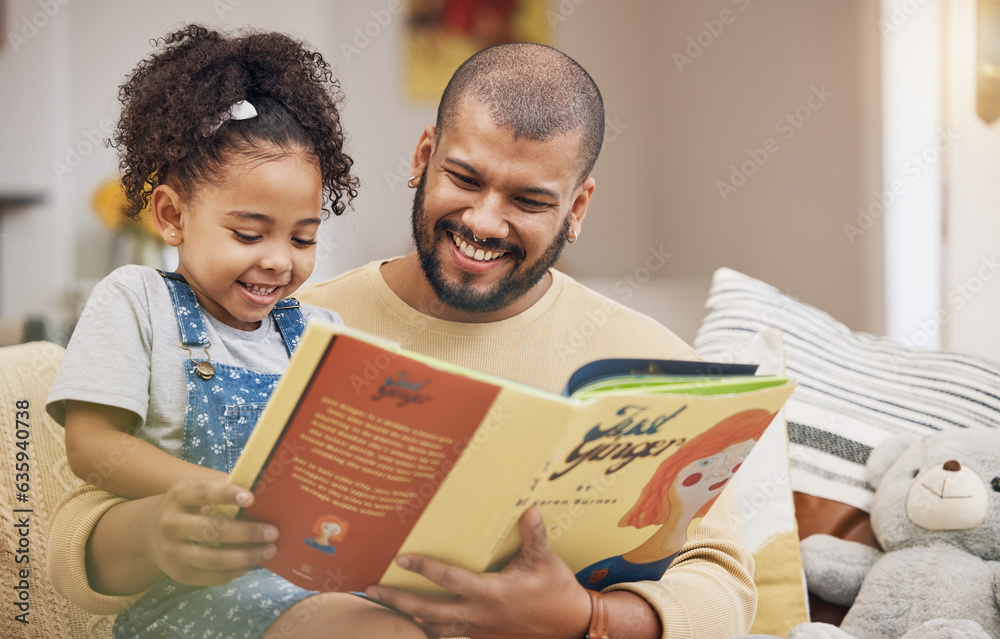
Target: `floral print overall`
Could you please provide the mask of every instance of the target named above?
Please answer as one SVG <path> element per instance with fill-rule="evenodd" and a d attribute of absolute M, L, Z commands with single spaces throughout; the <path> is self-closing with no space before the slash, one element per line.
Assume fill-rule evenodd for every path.
<path fill-rule="evenodd" d="M 279 377 L 275 374 L 262 374 L 236 366 L 214 363 L 206 356 L 210 349 L 204 316 L 192 290 L 180 274 L 161 272 L 171 296 L 182 344 L 191 356 L 185 364 L 186 399 L 182 455 L 184 460 L 230 473 Z M 210 587 L 187 586 L 165 576 L 132 608 L 120 614 L 114 623 L 115 639 L 244 639 L 260 636 L 270 623 L 294 603 L 315 593 L 298 587 L 265 569 L 257 568 L 226 584 Z M 290 355 L 299 341 L 306 324 L 297 300 L 287 299 L 278 303 L 271 311 Z"/>

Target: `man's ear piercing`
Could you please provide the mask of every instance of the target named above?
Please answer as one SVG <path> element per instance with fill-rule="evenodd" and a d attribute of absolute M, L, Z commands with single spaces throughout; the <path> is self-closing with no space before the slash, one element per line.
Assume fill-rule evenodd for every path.
<path fill-rule="evenodd" d="M 414 177 L 410 177 L 407 181 L 407 184 L 409 188 L 416 188 L 416 186 L 413 182 L 416 178 L 416 176 L 412 176 Z"/>
<path fill-rule="evenodd" d="M 567 243 L 573 244 L 577 241 L 579 234 L 578 232 L 571 230 L 567 235 Z"/>

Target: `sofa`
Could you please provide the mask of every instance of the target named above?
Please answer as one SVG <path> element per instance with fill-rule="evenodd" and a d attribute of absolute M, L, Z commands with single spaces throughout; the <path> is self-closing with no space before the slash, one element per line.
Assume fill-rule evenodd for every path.
<path fill-rule="evenodd" d="M 870 491 L 860 478 L 868 450 L 883 437 L 902 431 L 918 434 L 945 428 L 991 427 L 1000 421 L 1000 366 L 969 355 L 908 350 L 889 340 L 852 332 L 830 316 L 754 278 L 725 268 L 716 272 L 694 346 L 702 357 L 715 361 L 771 360 L 800 382 L 776 426 L 768 450 L 762 441 L 746 464 L 756 465 L 758 474 L 741 471 L 740 499 L 747 543 L 755 552 L 760 603 L 754 633 L 785 636 L 791 627 L 808 619 L 837 623 L 845 610 L 807 597 L 796 545 L 799 538 L 819 531 L 874 544 L 865 509 Z M 0 583 L 7 595 L 0 621 L 0 636 L 12 639 L 109 638 L 113 618 L 92 615 L 74 606 L 54 591 L 46 578 L 46 526 L 59 497 L 79 483 L 66 463 L 62 429 L 44 413 L 45 399 L 63 352 L 61 347 L 44 341 L 0 348 L 0 392 L 2 416 L 0 467 L 0 505 L 3 554 Z"/>
<path fill-rule="evenodd" d="M 62 357 L 63 348 L 50 342 L 32 342 L 0 349 L 0 404 L 3 408 L 0 432 L 0 506 L 2 522 L 0 541 L 4 550 L 0 570 L 0 588 L 6 594 L 3 613 L 0 617 L 0 637 L 7 639 L 105 639 L 110 637 L 113 618 L 92 615 L 71 604 L 55 591 L 46 577 L 47 523 L 60 497 L 81 482 L 73 474 L 66 460 L 62 428 L 48 417 L 44 408 L 48 390 Z"/>

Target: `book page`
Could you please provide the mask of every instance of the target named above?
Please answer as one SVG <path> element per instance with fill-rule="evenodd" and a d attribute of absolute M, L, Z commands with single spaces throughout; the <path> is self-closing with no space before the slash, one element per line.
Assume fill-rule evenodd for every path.
<path fill-rule="evenodd" d="M 538 489 L 535 500 L 545 521 L 553 548 L 568 564 L 585 587 L 599 589 L 623 581 L 659 579 L 696 524 L 742 464 L 793 388 L 790 384 L 720 397 L 633 395 L 601 397 L 581 404 Z"/>
<path fill-rule="evenodd" d="M 432 494 L 448 475 L 493 403 L 499 387 L 398 356 L 350 337 L 335 336 L 284 430 L 282 437 L 255 484 L 256 501 L 242 516 L 274 523 L 281 531 L 276 558 L 263 564 L 306 589 L 359 590 L 378 581 L 428 504 L 428 493 Z"/>

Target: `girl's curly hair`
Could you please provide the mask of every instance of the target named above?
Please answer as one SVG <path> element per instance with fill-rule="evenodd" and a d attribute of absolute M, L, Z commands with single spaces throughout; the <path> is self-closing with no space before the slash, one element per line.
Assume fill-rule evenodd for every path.
<path fill-rule="evenodd" d="M 124 213 L 133 219 L 147 206 L 154 187 L 168 182 L 186 196 L 194 194 L 200 184 L 217 182 L 234 154 L 267 159 L 304 149 L 315 154 L 321 172 L 324 197 L 323 210 L 339 216 L 357 195 L 358 179 L 350 174 L 353 161 L 344 151 L 344 136 L 337 107 L 344 97 L 329 65 L 319 53 L 307 50 L 302 43 L 277 32 L 249 32 L 230 37 L 193 23 L 153 43 L 162 42 L 162 49 L 138 64 L 129 78 L 118 90 L 123 110 L 110 145 L 116 148 L 128 203 Z M 223 120 L 223 116 L 240 99 L 252 103 L 259 116 L 244 120 Z"/>

